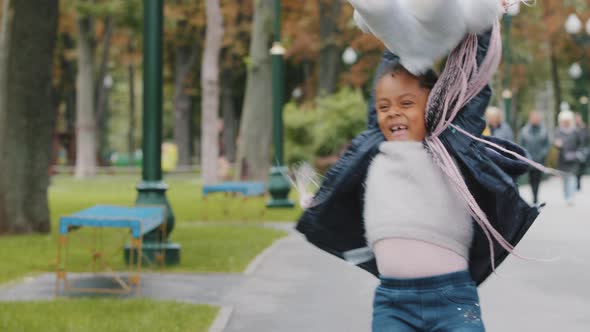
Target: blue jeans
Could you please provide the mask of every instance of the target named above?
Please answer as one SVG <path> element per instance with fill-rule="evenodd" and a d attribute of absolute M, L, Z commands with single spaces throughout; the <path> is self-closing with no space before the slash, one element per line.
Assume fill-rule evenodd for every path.
<path fill-rule="evenodd" d="M 572 174 L 567 174 L 563 176 L 563 180 L 564 196 L 566 201 L 571 201 L 577 189 L 576 176 Z"/>
<path fill-rule="evenodd" d="M 401 279 L 381 278 L 381 284 L 377 287 L 375 295 L 372 328 L 372 332 L 481 332 L 485 330 L 482 320 L 477 289 L 468 271 L 462 271 L 433 277 L 414 279 Z"/>

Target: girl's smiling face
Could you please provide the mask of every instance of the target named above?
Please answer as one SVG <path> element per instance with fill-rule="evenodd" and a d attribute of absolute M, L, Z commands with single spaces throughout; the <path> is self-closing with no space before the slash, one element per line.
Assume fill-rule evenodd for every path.
<path fill-rule="evenodd" d="M 424 84 L 416 77 L 401 68 L 383 76 L 378 80 L 375 93 L 376 109 L 379 127 L 387 141 L 423 141 L 426 137 L 427 133 L 425 115 L 430 89 L 424 87 Z"/>

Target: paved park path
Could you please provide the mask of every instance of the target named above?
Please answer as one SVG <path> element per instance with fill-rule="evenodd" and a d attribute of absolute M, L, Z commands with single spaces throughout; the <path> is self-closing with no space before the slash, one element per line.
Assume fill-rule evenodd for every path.
<path fill-rule="evenodd" d="M 321 332 L 370 331 L 372 293 L 377 281 L 367 273 L 337 260 L 307 244 L 299 234 L 291 231 L 289 236 L 279 241 L 255 260 L 245 274 L 211 275 L 177 274 L 145 274 L 142 280 L 142 295 L 150 298 L 212 304 L 224 308 L 211 332 Z M 562 201 L 560 180 L 552 179 L 542 186 L 542 199 L 549 203 L 536 223 L 517 249 L 522 255 L 535 258 L 550 258 L 560 256 L 555 262 L 524 261 L 510 257 L 500 268 L 497 276 L 492 276 L 480 289 L 481 302 L 488 331 L 495 332 L 585 332 L 590 330 L 590 181 L 585 181 L 586 192 L 579 195 L 575 206 L 569 207 Z M 45 274 L 22 283 L 0 287 L 0 301 L 53 299 L 54 274 Z M 292 224 L 273 225 L 268 226 L 292 229 Z M 522 187 L 523 196 L 530 197 L 528 187 Z"/>

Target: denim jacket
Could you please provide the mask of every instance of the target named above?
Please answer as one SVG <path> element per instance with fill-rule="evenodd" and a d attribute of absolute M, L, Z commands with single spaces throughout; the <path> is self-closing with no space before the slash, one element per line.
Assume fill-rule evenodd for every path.
<path fill-rule="evenodd" d="M 364 183 L 370 163 L 378 151 L 379 144 L 385 140 L 378 126 L 374 102 L 370 100 L 368 110 L 368 128 L 356 137 L 339 160 L 327 173 L 314 201 L 316 205 L 306 210 L 298 221 L 296 229 L 307 237 L 308 241 L 323 250 L 358 266 L 377 276 L 379 275 L 375 259 L 366 243 L 363 216 Z M 444 145 L 457 162 L 470 191 L 497 231 L 509 242 L 515 246 L 523 237 L 539 214 L 538 208 L 529 206 L 519 195 L 515 179 L 528 170 L 528 165 L 509 155 L 478 142 L 449 127 L 440 137 Z M 452 123 L 476 136 L 480 136 L 485 126 L 484 114 L 492 93 L 488 85 L 466 105 Z M 488 240 L 479 226 L 474 222 L 474 236 L 470 250 L 469 269 L 473 279 L 478 285 L 485 281 L 492 272 Z M 478 63 L 482 62 L 488 49 L 490 33 L 479 35 L 477 59 Z M 523 156 L 527 153 L 515 144 L 498 138 L 482 137 Z M 507 256 L 508 252 L 494 241 L 495 262 L 497 267 Z M 381 72 L 387 64 L 398 60 L 397 56 L 386 50 L 377 72 Z M 428 207 L 428 202 L 424 202 L 424 206 Z"/>

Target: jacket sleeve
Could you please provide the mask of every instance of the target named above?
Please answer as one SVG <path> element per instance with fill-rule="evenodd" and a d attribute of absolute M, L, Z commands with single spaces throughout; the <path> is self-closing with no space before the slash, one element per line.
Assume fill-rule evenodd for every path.
<path fill-rule="evenodd" d="M 457 116 L 453 122 L 455 124 L 472 134 L 479 137 L 483 132 L 486 126 L 486 121 L 484 115 L 490 100 L 492 93 L 489 83 L 469 102 Z M 480 65 L 484 60 L 487 53 L 491 35 L 491 30 L 478 36 L 478 48 L 476 56 L 478 65 Z"/>

